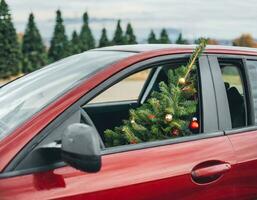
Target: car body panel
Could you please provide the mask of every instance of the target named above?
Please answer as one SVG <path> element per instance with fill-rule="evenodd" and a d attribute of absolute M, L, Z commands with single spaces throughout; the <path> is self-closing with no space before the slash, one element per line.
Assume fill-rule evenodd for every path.
<path fill-rule="evenodd" d="M 155 200 L 157 199 L 168 200 L 172 198 L 177 199 L 214 199 L 225 191 L 227 192 L 225 197 L 220 199 L 234 199 L 234 186 L 230 183 L 234 175 L 233 170 L 235 162 L 234 153 L 229 141 L 225 135 L 220 137 L 210 138 L 201 140 L 138 150 L 112 154 L 103 156 L 102 168 L 100 172 L 91 174 L 79 171 L 71 167 L 67 166 L 50 171 L 6 179 L 0 179 L 0 192 L 1 200 L 11 200 L 15 198 L 20 200 L 35 199 L 92 199 L 96 200 L 105 198 L 112 199 L 122 199 L 126 200 L 131 199 L 135 200 L 140 199 Z M 209 184 L 198 184 L 191 180 L 191 170 L 201 162 L 216 160 L 225 161 L 231 164 L 232 168 L 217 180 Z"/>
<path fill-rule="evenodd" d="M 236 181 L 237 193 L 238 199 L 256 199 L 257 197 L 257 153 L 256 149 L 257 145 L 257 131 L 248 131 L 250 132 L 245 132 L 234 134 L 229 134 L 228 136 L 234 148 L 237 162 L 236 166 L 236 172 L 237 177 Z"/>

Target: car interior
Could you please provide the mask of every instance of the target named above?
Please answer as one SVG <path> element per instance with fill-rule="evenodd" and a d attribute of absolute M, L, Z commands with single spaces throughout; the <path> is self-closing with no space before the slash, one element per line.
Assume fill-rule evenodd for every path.
<path fill-rule="evenodd" d="M 155 91 L 159 90 L 158 84 L 162 81 L 167 81 L 167 76 L 165 72 L 165 68 L 160 67 L 158 68 L 153 68 L 150 73 L 139 96 L 139 98 L 131 101 L 112 102 L 104 103 L 99 103 L 91 104 L 83 106 L 83 108 L 90 117 L 96 126 L 99 133 L 104 141 L 104 136 L 103 132 L 107 129 L 112 129 L 117 126 L 121 125 L 123 120 L 129 118 L 129 109 L 134 109 L 138 107 L 144 103 L 149 98 L 151 93 Z"/>
<path fill-rule="evenodd" d="M 147 101 L 153 91 L 159 91 L 159 84 L 161 81 L 168 82 L 167 72 L 170 68 L 170 64 L 166 66 L 158 67 L 152 69 L 137 100 L 131 101 L 112 102 L 104 103 L 97 103 L 84 105 L 83 108 L 89 116 L 95 125 L 104 142 L 105 140 L 103 132 L 107 129 L 114 129 L 114 127 L 121 125 L 123 120 L 128 119 L 129 115 L 129 110 L 134 109 L 138 107 Z M 179 62 L 181 63 L 175 62 L 176 66 L 180 66 L 185 64 L 185 62 Z"/>
<path fill-rule="evenodd" d="M 246 122 L 245 117 L 245 112 L 244 97 L 241 95 L 236 87 L 230 87 L 229 83 L 225 82 L 226 87 L 226 91 L 231 115 L 232 128 L 241 127 L 245 126 Z"/>
<path fill-rule="evenodd" d="M 227 95 L 230 112 L 231 118 L 232 128 L 243 127 L 245 126 L 247 122 L 246 117 L 246 110 L 244 92 L 243 82 L 242 77 L 239 66 L 236 65 L 232 63 L 223 62 L 225 63 L 220 63 L 222 73 L 224 80 L 225 87 Z"/>

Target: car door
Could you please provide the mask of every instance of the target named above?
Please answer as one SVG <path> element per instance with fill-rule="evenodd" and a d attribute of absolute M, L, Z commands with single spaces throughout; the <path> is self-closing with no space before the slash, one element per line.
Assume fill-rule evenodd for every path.
<path fill-rule="evenodd" d="M 77 170 L 71 167 L 60 164 L 55 164 L 51 169 L 46 166 L 36 169 L 22 170 L 9 176 L 7 175 L 0 180 L 0 196 L 2 200 L 17 199 L 85 199 L 94 200 L 99 199 L 150 200 L 163 199 L 161 200 L 180 199 L 235 199 L 235 186 L 233 182 L 235 175 L 235 157 L 234 152 L 228 137 L 224 135 L 223 131 L 219 131 L 219 121 L 213 83 L 207 56 L 202 56 L 199 61 L 200 108 L 199 113 L 201 113 L 202 132 L 196 135 L 160 141 L 155 141 L 139 144 L 122 146 L 103 149 L 102 154 L 102 169 L 96 173 L 88 173 Z M 118 74 L 113 77 L 113 81 L 119 80 L 125 73 L 133 73 L 130 71 L 125 71 Z M 166 56 L 164 60 L 176 58 L 176 56 Z M 141 65 L 135 65 L 136 69 Z"/>
<path fill-rule="evenodd" d="M 257 199 L 257 150 L 256 111 L 256 89 L 257 59 L 253 57 L 246 57 L 222 55 L 218 56 L 209 56 L 210 62 L 215 72 L 221 74 L 216 76 L 216 83 L 217 87 L 217 91 L 223 91 L 217 95 L 225 97 L 222 102 L 218 102 L 222 108 L 224 103 L 229 105 L 229 111 L 221 113 L 226 116 L 231 121 L 230 126 L 223 127 L 234 149 L 236 157 L 237 163 L 235 167 L 236 174 L 234 182 L 236 187 L 236 191 L 237 199 Z M 219 82 L 225 83 L 225 87 L 222 85 L 217 85 Z M 224 96 L 224 91 L 226 91 Z"/>

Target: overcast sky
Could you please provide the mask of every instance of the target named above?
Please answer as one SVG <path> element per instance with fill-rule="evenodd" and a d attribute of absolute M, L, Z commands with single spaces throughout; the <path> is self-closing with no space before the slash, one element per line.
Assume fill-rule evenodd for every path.
<path fill-rule="evenodd" d="M 146 39 L 150 29 L 154 29 L 157 33 L 163 27 L 167 28 L 172 37 L 176 37 L 177 32 L 182 32 L 187 38 L 191 39 L 203 36 L 219 39 L 232 39 L 243 33 L 250 33 L 257 39 L 257 0 L 53 0 L 49 1 L 45 0 L 6 0 L 10 7 L 13 18 L 18 32 L 24 31 L 29 12 L 34 12 L 37 23 L 42 33 L 43 37 L 48 38 L 52 35 L 56 8 L 61 9 L 64 17 L 68 35 L 74 29 L 79 30 L 81 23 L 80 19 L 84 11 L 88 11 L 91 21 L 90 25 L 98 38 L 100 30 L 105 25 L 111 36 L 117 19 L 123 19 L 123 28 L 127 22 L 131 22 L 140 40 Z"/>

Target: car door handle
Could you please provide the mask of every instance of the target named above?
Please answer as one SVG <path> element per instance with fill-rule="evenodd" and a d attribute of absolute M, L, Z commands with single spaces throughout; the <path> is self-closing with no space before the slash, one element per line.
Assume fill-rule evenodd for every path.
<path fill-rule="evenodd" d="M 198 179 L 211 177 L 216 175 L 217 176 L 221 175 L 231 169 L 231 165 L 228 163 L 220 163 L 222 164 L 217 164 L 200 168 L 194 169 L 191 174 L 194 179 Z"/>

